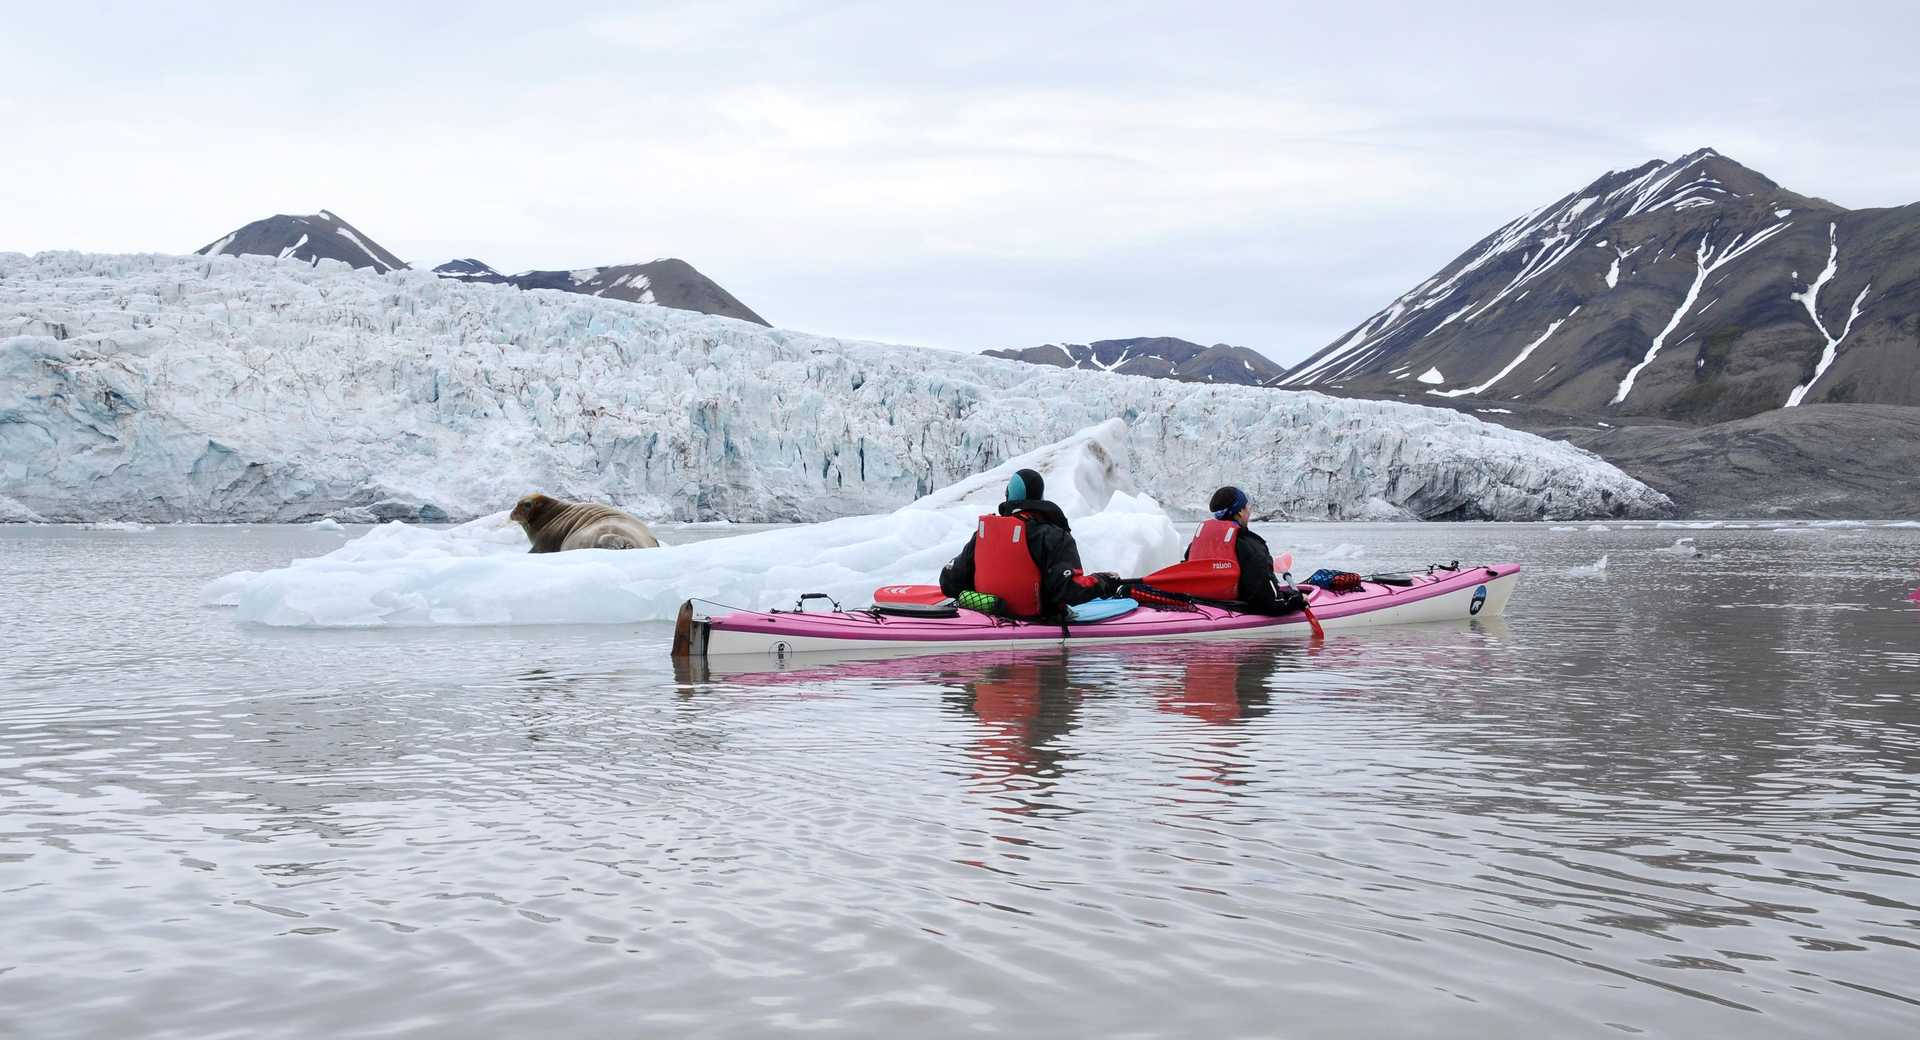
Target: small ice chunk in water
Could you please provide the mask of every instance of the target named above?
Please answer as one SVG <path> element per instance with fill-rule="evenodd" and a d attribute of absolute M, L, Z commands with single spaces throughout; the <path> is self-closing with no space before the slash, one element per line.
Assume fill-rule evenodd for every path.
<path fill-rule="evenodd" d="M 1604 555 L 1592 564 L 1577 566 L 1569 569 L 1568 574 L 1574 577 L 1597 577 L 1606 574 L 1608 563 L 1608 555 Z"/>
<path fill-rule="evenodd" d="M 1651 551 L 1657 554 L 1667 555 L 1701 560 L 1710 559 L 1709 555 L 1695 546 L 1695 539 L 1691 537 L 1681 537 L 1671 546 L 1657 548 Z"/>

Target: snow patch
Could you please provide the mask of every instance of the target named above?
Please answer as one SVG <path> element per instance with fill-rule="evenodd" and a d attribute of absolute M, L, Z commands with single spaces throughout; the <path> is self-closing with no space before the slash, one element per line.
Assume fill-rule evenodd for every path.
<path fill-rule="evenodd" d="M 1443 384 L 1445 380 L 1444 376 L 1437 367 L 1431 367 L 1417 377 L 1418 381 L 1424 384 L 1434 385 Z"/>

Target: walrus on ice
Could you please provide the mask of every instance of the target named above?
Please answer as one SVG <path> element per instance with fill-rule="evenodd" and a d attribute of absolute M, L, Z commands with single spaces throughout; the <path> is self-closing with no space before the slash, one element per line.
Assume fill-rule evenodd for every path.
<path fill-rule="evenodd" d="M 659 544 L 643 522 L 617 508 L 593 503 L 573 503 L 535 492 L 520 498 L 509 517 L 523 527 L 531 542 L 530 553 L 546 553 L 588 548 L 621 549 L 655 548 Z"/>

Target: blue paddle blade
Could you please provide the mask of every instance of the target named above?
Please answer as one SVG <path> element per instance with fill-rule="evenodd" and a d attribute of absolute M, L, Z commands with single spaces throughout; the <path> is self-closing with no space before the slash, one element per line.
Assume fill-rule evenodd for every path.
<path fill-rule="evenodd" d="M 1125 615 L 1137 609 L 1139 604 L 1131 598 L 1111 598 L 1094 600 L 1068 607 L 1070 621 L 1077 623 L 1086 623 L 1095 622 Z"/>

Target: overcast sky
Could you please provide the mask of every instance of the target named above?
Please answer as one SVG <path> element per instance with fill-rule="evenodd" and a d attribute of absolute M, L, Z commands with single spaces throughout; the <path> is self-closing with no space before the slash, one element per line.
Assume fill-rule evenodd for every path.
<path fill-rule="evenodd" d="M 332 209 L 417 267 L 474 255 L 505 271 L 683 257 L 781 327 L 967 350 L 1152 334 L 1253 346 L 1284 362 L 1304 358 L 1511 217 L 1616 169 L 1710 145 L 1795 190 L 1859 208 L 1920 201 L 1920 76 L 1912 9 L 1904 4 L 1553 5 L 1380 4 L 688 3 L 81 4 L 0 0 L 0 250 L 190 251 L 262 215 Z"/>

